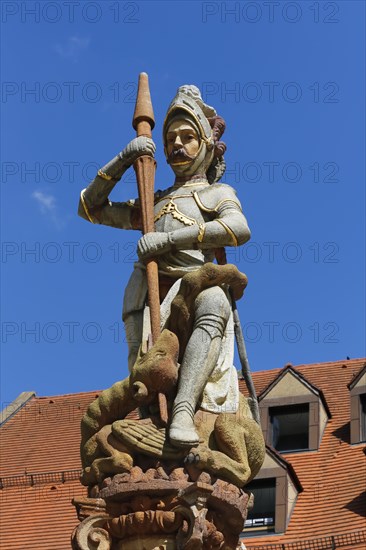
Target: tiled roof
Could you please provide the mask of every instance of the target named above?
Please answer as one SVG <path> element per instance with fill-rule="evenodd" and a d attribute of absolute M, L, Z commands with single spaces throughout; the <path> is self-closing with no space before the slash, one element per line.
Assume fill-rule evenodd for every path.
<path fill-rule="evenodd" d="M 314 384 L 311 384 L 310 381 L 303 376 L 298 368 L 296 370 L 292 365 L 288 364 L 281 369 L 277 375 L 270 382 L 266 388 L 257 395 L 259 401 L 265 397 L 272 388 L 276 385 L 278 381 L 282 378 L 290 371 L 295 377 L 303 382 L 307 386 L 317 395 L 321 398 L 322 402 L 327 413 L 330 418 L 331 414 L 327 403 L 324 397 L 322 390 L 314 386 Z"/>
<path fill-rule="evenodd" d="M 78 522 L 75 510 L 71 503 L 73 496 L 86 496 L 86 490 L 75 477 L 81 468 L 79 455 L 80 433 L 80 420 L 88 405 L 96 397 L 96 392 L 50 397 L 33 397 L 1 427 L 1 438 L 0 475 L 3 488 L 0 491 L 1 505 L 0 550 L 65 550 L 71 547 L 70 542 L 71 533 Z M 76 475 L 64 475 L 66 481 L 62 484 L 60 472 L 76 470 Z M 43 476 L 31 476 L 39 473 L 50 473 Z M 75 478 L 71 481 L 67 481 L 71 477 Z"/>
<path fill-rule="evenodd" d="M 2 489 L 0 493 L 1 502 L 0 537 L 0 550 L 71 550 L 71 534 L 78 521 L 75 510 L 71 503 L 72 498 L 86 497 L 86 489 L 77 480 L 72 482 L 30 486 L 20 486 Z"/>
<path fill-rule="evenodd" d="M 363 452 L 365 445 L 350 446 L 350 397 L 347 385 L 359 372 L 366 363 L 363 359 L 303 365 L 293 367 L 307 380 L 322 392 L 332 415 L 328 422 L 318 451 L 313 451 L 284 454 L 286 460 L 292 464 L 304 489 L 299 495 L 285 535 L 271 535 L 247 539 L 246 544 L 248 548 L 255 548 L 266 545 L 271 545 L 300 540 L 346 533 L 366 529 L 366 459 Z M 264 390 L 282 370 L 277 369 L 253 374 L 254 381 L 258 394 Z M 240 381 L 241 390 L 246 391 L 243 386 L 244 382 Z M 350 550 L 357 547 L 352 543 Z M 366 548 L 364 542 L 362 548 Z"/>
<path fill-rule="evenodd" d="M 72 498 L 85 496 L 86 491 L 76 479 L 80 465 L 79 453 L 80 431 L 80 420 L 87 407 L 99 392 L 88 392 L 52 397 L 31 397 L 25 405 L 1 426 L 2 441 L 0 463 L 1 534 L 0 550 L 65 550 L 70 548 L 70 537 L 73 529 L 78 523 L 75 511 L 71 503 Z M 319 451 L 287 454 L 285 458 L 293 467 L 304 490 L 299 496 L 285 536 L 271 536 L 246 539 L 248 548 L 263 545 L 325 536 L 330 534 L 345 533 L 365 528 L 365 518 L 361 515 L 365 507 L 365 501 L 361 494 L 365 487 L 366 459 L 363 445 L 349 446 L 349 391 L 347 386 L 365 363 L 365 359 L 293 367 L 312 384 L 322 391 L 333 416 L 328 422 Z M 269 371 L 255 372 L 253 377 L 258 395 L 281 372 L 281 368 Z M 344 550 L 350 550 L 356 546 L 344 546 Z M 244 382 L 240 380 L 240 386 L 244 391 Z"/>

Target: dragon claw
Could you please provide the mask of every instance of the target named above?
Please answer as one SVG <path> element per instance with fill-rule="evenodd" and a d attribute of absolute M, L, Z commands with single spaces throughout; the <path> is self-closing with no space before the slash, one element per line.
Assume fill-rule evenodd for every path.
<path fill-rule="evenodd" d="M 197 464 L 200 460 L 200 455 L 197 453 L 191 452 L 190 451 L 186 457 L 185 456 L 184 462 L 188 464 Z"/>

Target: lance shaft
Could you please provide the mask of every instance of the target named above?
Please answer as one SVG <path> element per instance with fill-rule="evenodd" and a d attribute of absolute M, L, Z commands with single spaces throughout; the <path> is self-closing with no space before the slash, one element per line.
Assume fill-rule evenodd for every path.
<path fill-rule="evenodd" d="M 245 342 L 235 298 L 231 287 L 229 290 L 232 304 L 234 327 L 234 331 L 236 339 L 238 354 L 242 369 L 242 374 L 248 390 L 250 399 L 249 403 L 254 420 L 260 425 L 260 418 L 258 402 L 256 392 L 252 378 L 248 359 L 247 355 Z M 224 248 L 220 248 L 215 250 L 216 259 L 219 265 L 223 265 L 227 264 L 226 252 Z"/>
<path fill-rule="evenodd" d="M 142 221 L 142 229 L 144 234 L 155 231 L 154 222 L 154 183 L 156 166 L 156 162 L 154 158 L 148 155 L 143 155 L 136 160 L 134 164 L 138 186 Z M 155 126 L 155 122 L 150 93 L 147 73 L 140 73 L 135 110 L 132 123 L 138 137 L 141 136 L 152 137 L 152 130 Z M 151 259 L 146 262 L 146 272 L 148 292 L 148 301 L 150 312 L 151 329 L 152 343 L 155 343 L 160 333 L 160 307 L 159 286 L 158 265 L 156 259 Z M 160 416 L 163 423 L 166 424 L 168 419 L 166 396 L 160 392 L 158 396 L 159 404 Z"/>

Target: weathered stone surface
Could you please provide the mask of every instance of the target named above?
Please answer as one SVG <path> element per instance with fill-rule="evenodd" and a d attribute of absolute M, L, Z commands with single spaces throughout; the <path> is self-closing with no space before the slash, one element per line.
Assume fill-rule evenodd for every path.
<path fill-rule="evenodd" d="M 237 413 L 225 412 L 216 414 L 198 410 L 194 416 L 194 425 L 200 443 L 180 448 L 170 443 L 168 435 L 157 418 L 153 417 L 138 421 L 125 419 L 125 416 L 139 404 L 147 405 L 153 401 L 159 391 L 165 391 L 168 396 L 177 381 L 177 371 L 178 341 L 174 333 L 164 330 L 157 342 L 146 355 L 140 356 L 129 378 L 115 384 L 92 403 L 82 421 L 82 458 L 84 469 L 82 481 L 85 485 L 92 486 L 100 482 L 107 476 L 115 474 L 131 474 L 137 481 L 142 472 L 133 468 L 139 467 L 138 456 L 142 455 L 161 460 L 163 464 L 175 463 L 182 466 L 184 461 L 190 472 L 194 472 L 194 467 L 218 477 L 229 480 L 240 487 L 249 482 L 259 470 L 264 458 L 264 443 L 260 428 L 253 419 L 246 399 L 241 396 Z M 217 283 L 220 271 L 205 267 L 193 274 L 187 288 L 195 288 L 198 292 L 201 287 L 199 274 L 202 270 L 202 280 L 213 284 Z M 229 270 L 231 279 L 237 276 L 235 271 Z"/>
<path fill-rule="evenodd" d="M 111 479 L 108 487 L 101 489 L 99 498 L 74 501 L 81 523 L 73 534 L 73 550 L 91 550 L 96 548 L 104 550 L 113 550 L 137 547 L 146 549 L 163 548 L 178 550 L 235 550 L 247 513 L 248 495 L 244 492 L 231 484 L 218 480 L 212 484 L 207 483 L 209 476 L 203 473 L 202 478 L 206 481 L 188 482 L 184 481 L 174 482 L 160 479 L 148 483 L 144 482 L 136 483 L 123 482 L 118 475 Z"/>
<path fill-rule="evenodd" d="M 236 370 L 233 364 L 235 299 L 241 298 L 248 280 L 234 265 L 224 265 L 224 247 L 244 244 L 251 235 L 234 188 L 218 183 L 225 170 L 224 154 L 226 147 L 220 140 L 226 124 L 212 107 L 203 102 L 199 89 L 192 85 L 182 86 L 169 107 L 163 129 L 165 155 L 176 176 L 175 184 L 166 191 L 153 192 L 155 146 L 151 139 L 152 109 L 146 74 L 141 74 L 134 125 L 138 135 L 123 151 L 102 169 L 81 196 L 79 214 L 90 221 L 130 229 L 143 228 L 137 247 L 139 259 L 126 289 L 123 312 L 129 349 L 130 377 L 106 390 L 90 405 L 82 421 L 81 455 L 83 468 L 82 483 L 88 487 L 90 499 L 76 504 L 81 522 L 73 537 L 74 550 L 125 550 L 132 549 L 151 550 L 175 548 L 179 550 L 234 550 L 243 527 L 249 498 L 242 489 L 258 472 L 264 457 L 264 443 L 259 425 L 255 422 L 247 400 L 240 396 Z M 133 162 L 139 187 L 139 201 L 114 205 L 107 197 L 123 173 Z M 138 406 L 141 420 L 126 418 Z"/>
<path fill-rule="evenodd" d="M 172 302 L 168 328 L 178 336 L 180 348 L 180 357 L 182 357 L 186 348 L 188 340 L 192 333 L 194 318 L 194 303 L 199 294 L 205 289 L 224 284 L 229 285 L 233 290 L 236 299 L 241 298 L 247 285 L 247 277 L 238 270 L 236 266 L 229 264 L 223 266 L 212 263 L 208 263 L 199 269 L 184 276 L 178 293 Z"/>
<path fill-rule="evenodd" d="M 102 392 L 100 396 L 91 404 L 83 418 L 81 425 L 82 438 L 81 445 L 81 454 L 83 469 L 82 483 L 86 485 L 93 485 L 108 475 L 130 471 L 133 466 L 133 459 L 128 449 L 116 440 L 111 430 L 111 423 L 124 418 L 139 405 L 147 405 L 155 399 L 159 391 L 164 390 L 168 394 L 175 386 L 178 374 L 177 367 L 178 345 L 178 339 L 171 331 L 164 330 L 153 348 L 138 359 L 130 376 L 124 380 L 116 383 L 110 388 Z"/>
<path fill-rule="evenodd" d="M 155 479 L 147 482 L 124 482 L 119 479 L 115 483 L 114 479 L 108 487 L 100 490 L 99 495 L 102 498 L 109 501 L 120 501 L 121 498 L 125 499 L 134 496 L 140 495 L 144 496 L 146 495 L 155 497 L 160 496 L 160 497 L 171 494 L 176 494 L 183 486 L 190 485 L 186 482 L 175 482 Z"/>
<path fill-rule="evenodd" d="M 153 536 L 144 536 L 140 537 L 135 537 L 117 544 L 116 550 L 176 550 L 176 541 L 175 537 Z"/>

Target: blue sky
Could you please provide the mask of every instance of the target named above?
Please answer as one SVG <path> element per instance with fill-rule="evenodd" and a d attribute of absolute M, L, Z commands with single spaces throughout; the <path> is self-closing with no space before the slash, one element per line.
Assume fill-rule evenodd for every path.
<path fill-rule="evenodd" d="M 364 63 L 364 2 L 299 2 L 123 2 L 106 0 L 102 2 L 2 1 L 2 15 L 2 301 L 2 405 L 14 399 L 21 391 L 34 390 L 41 396 L 105 388 L 127 375 L 127 351 L 121 319 L 122 295 L 135 259 L 135 246 L 140 234 L 85 223 L 76 213 L 80 191 L 101 167 L 135 136 L 131 125 L 138 73 L 148 71 L 156 121 L 153 137 L 157 145 L 156 188 L 164 188 L 172 183 L 172 174 L 163 157 L 161 130 L 165 112 L 179 85 L 193 83 L 201 88 L 204 99 L 226 119 L 227 173 L 223 180 L 236 188 L 252 231 L 252 239 L 244 248 L 227 250 L 228 258 L 249 276 L 249 285 L 239 308 L 252 371 L 281 367 L 288 362 L 300 364 L 365 356 L 364 276 L 364 248 L 365 219 L 364 202 Z M 112 200 L 124 200 L 137 196 L 133 172 L 126 175 L 113 191 Z"/>

